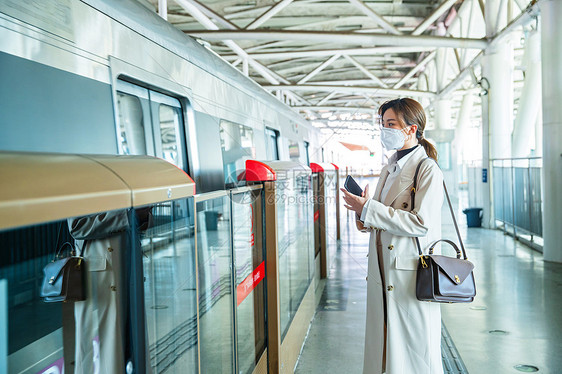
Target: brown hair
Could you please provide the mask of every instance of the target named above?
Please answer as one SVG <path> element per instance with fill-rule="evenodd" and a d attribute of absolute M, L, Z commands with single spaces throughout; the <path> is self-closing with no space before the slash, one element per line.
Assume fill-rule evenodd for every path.
<path fill-rule="evenodd" d="M 415 124 L 418 126 L 416 134 L 419 144 L 423 146 L 428 156 L 437 161 L 438 156 L 435 147 L 424 137 L 424 133 L 426 122 L 426 116 L 421 104 L 415 100 L 408 98 L 400 98 L 387 101 L 380 106 L 378 113 L 381 118 L 388 109 L 392 109 L 398 117 L 398 120 L 403 128 Z"/>

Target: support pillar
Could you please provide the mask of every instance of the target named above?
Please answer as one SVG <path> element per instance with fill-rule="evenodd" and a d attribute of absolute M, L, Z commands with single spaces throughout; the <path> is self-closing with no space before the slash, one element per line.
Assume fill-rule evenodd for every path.
<path fill-rule="evenodd" d="M 452 145 L 452 152 L 454 179 L 457 184 L 462 180 L 466 180 L 464 164 L 465 159 L 464 155 L 465 139 L 466 129 L 470 126 L 471 113 L 473 108 L 474 96 L 472 93 L 466 93 L 463 98 L 459 112 L 455 129 L 455 136 Z"/>
<path fill-rule="evenodd" d="M 562 194 L 560 190 L 562 183 L 562 72 L 562 29 L 559 24 L 562 16 L 562 3 L 558 0 L 544 0 L 540 2 L 541 20 L 541 38 L 543 114 L 543 192 L 543 215 L 544 261 L 562 262 L 562 233 L 560 229 L 562 221 Z"/>
<path fill-rule="evenodd" d="M 513 48 L 510 41 L 507 37 L 505 42 L 487 50 L 482 60 L 482 74 L 483 84 L 487 89 L 487 95 L 482 97 L 483 142 L 482 147 L 482 167 L 491 177 L 482 186 L 481 193 L 483 205 L 483 218 L 482 223 L 485 228 L 494 228 L 494 219 L 492 207 L 493 201 L 491 182 L 494 177 L 491 171 L 490 159 L 497 158 L 511 158 L 511 133 L 513 117 Z M 486 24 L 486 35 L 490 38 L 507 25 L 507 11 L 506 2 L 502 0 L 487 0 L 485 4 Z"/>
<path fill-rule="evenodd" d="M 532 31 L 526 39 L 525 53 L 524 57 L 525 75 L 524 85 L 519 102 L 519 106 L 514 125 L 512 140 L 512 157 L 526 157 L 531 154 L 531 150 L 535 148 L 534 136 L 538 113 L 541 107 L 541 81 L 540 42 L 540 35 L 538 31 Z"/>

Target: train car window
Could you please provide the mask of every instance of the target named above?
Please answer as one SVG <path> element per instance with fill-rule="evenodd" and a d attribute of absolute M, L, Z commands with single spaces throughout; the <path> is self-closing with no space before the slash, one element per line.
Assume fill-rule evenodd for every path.
<path fill-rule="evenodd" d="M 266 139 L 266 144 L 267 160 L 279 160 L 278 144 L 279 132 L 276 130 L 271 129 L 266 127 L 265 131 Z"/>
<path fill-rule="evenodd" d="M 143 119 L 143 113 L 140 101 L 138 97 L 118 91 L 117 95 L 118 115 L 118 140 L 120 153 L 128 155 L 132 154 L 141 155 L 147 155 L 146 137 Z"/>
<path fill-rule="evenodd" d="M 289 143 L 289 154 L 291 161 L 301 162 L 300 161 L 300 153 L 299 146 L 298 142 L 290 140 Z"/>
<path fill-rule="evenodd" d="M 305 141 L 304 142 L 305 153 L 306 163 L 308 165 L 310 165 L 309 152 L 309 142 Z"/>
<path fill-rule="evenodd" d="M 226 185 L 236 184 L 238 180 L 238 176 L 245 170 L 245 160 L 256 158 L 256 152 L 254 142 L 253 129 L 249 127 L 224 120 L 221 120 L 220 127 L 220 133 L 225 181 Z"/>
<path fill-rule="evenodd" d="M 180 102 L 175 98 L 152 91 L 150 91 L 150 99 L 153 118 L 154 134 L 155 139 L 156 155 L 185 170 L 185 164 L 182 151 L 183 146 L 181 132 L 183 128 L 183 121 L 182 110 Z"/>

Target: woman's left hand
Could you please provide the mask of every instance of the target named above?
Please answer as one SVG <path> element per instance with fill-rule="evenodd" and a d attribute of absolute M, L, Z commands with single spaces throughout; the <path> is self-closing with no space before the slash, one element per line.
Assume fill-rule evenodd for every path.
<path fill-rule="evenodd" d="M 361 214 L 364 206 L 369 197 L 368 192 L 368 185 L 367 185 L 363 194 L 363 196 L 359 196 L 352 194 L 342 187 L 341 190 L 343 193 L 343 198 L 345 202 L 344 207 L 355 212 L 359 217 Z"/>

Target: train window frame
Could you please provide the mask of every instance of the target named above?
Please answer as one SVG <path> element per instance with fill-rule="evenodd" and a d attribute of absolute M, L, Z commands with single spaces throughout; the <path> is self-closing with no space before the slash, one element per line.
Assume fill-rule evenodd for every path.
<path fill-rule="evenodd" d="M 116 99 L 115 114 L 117 118 L 116 123 L 116 137 L 118 153 L 126 155 L 131 154 L 142 154 L 154 156 L 154 146 L 153 131 L 147 125 L 147 118 L 151 119 L 150 108 L 149 91 L 145 88 L 131 84 L 125 81 L 119 81 L 118 87 L 116 87 Z M 141 110 L 141 124 L 144 134 L 145 146 L 144 153 L 127 153 L 124 149 L 124 144 L 121 140 L 121 133 L 123 132 L 122 117 L 123 114 L 121 110 L 120 99 L 120 95 L 125 95 L 137 99 Z"/>
<path fill-rule="evenodd" d="M 223 172 L 224 180 L 227 186 L 238 183 L 237 177 L 239 173 L 246 169 L 242 166 L 240 169 L 236 169 L 236 163 L 241 160 L 244 161 L 248 159 L 256 159 L 256 154 L 255 129 L 250 126 L 224 119 L 220 119 L 219 128 L 219 132 L 223 164 Z M 231 138 L 235 137 L 224 129 L 226 126 L 237 129 L 240 136 L 242 131 L 251 134 L 251 147 L 243 147 L 241 143 L 239 145 L 244 154 L 235 159 L 233 163 L 226 163 L 225 153 L 235 148 L 226 149 L 225 139 L 224 135 L 227 134 Z M 227 165 L 231 165 L 234 164 L 235 170 L 231 170 Z M 249 148 L 250 152 L 245 150 Z M 233 175 L 233 173 L 237 173 L 237 175 Z"/>
<path fill-rule="evenodd" d="M 131 86 L 141 87 L 176 99 L 180 101 L 183 124 L 180 128 L 181 151 L 183 162 L 182 170 L 197 180 L 200 173 L 199 153 L 196 134 L 195 121 L 192 104 L 194 99 L 192 89 L 179 83 L 172 77 L 168 78 L 160 76 L 138 67 L 120 59 L 110 55 L 109 60 L 111 89 L 112 93 L 114 112 L 114 118 L 116 131 L 118 131 L 117 92 L 119 87 L 124 83 L 128 83 Z M 115 139 L 117 150 L 119 147 L 117 135 Z"/>
<path fill-rule="evenodd" d="M 182 105 L 180 100 L 172 96 L 166 95 L 149 89 L 149 102 L 151 110 L 154 138 L 155 153 L 157 157 L 160 157 L 170 162 L 171 162 L 164 153 L 163 148 L 162 133 L 161 110 L 163 105 L 176 111 L 178 123 L 174 125 L 176 143 L 177 145 L 177 153 L 178 165 L 182 170 L 186 170 L 187 163 L 186 160 L 187 154 L 185 130 L 185 117 L 183 113 Z"/>
<path fill-rule="evenodd" d="M 266 147 L 267 158 L 271 160 L 280 160 L 279 147 L 280 132 L 277 130 L 269 127 L 265 127 L 265 131 L 264 132 L 266 139 L 265 143 Z M 271 149 L 270 146 L 274 144 L 274 149 Z"/>

